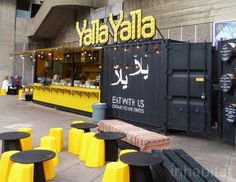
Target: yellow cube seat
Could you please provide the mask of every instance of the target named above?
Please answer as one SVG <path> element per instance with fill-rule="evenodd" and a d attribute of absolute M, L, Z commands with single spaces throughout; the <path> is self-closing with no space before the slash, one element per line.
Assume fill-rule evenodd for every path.
<path fill-rule="evenodd" d="M 46 180 L 53 180 L 51 179 L 55 178 L 56 175 L 54 163 L 52 158 L 51 160 L 50 160 L 43 162 L 43 164 L 45 175 Z M 50 150 L 49 148 L 43 147 L 38 147 L 33 149 L 37 150 Z"/>
<path fill-rule="evenodd" d="M 10 157 L 14 154 L 20 152 L 16 150 L 11 150 L 13 151 L 8 151 L 3 153 L 1 157 L 0 164 L 0 179 L 1 179 L 0 181 L 2 182 L 6 182 L 8 181 L 8 177 L 10 172 L 11 166 L 12 168 L 13 163 L 10 159 Z"/>
<path fill-rule="evenodd" d="M 71 122 L 73 123 L 71 124 L 75 124 L 84 123 L 84 121 L 80 120 L 75 120 Z"/>
<path fill-rule="evenodd" d="M 54 166 L 57 166 L 59 163 L 59 158 L 57 150 L 57 147 L 56 138 L 52 136 L 43 136 L 45 137 L 41 137 L 40 143 L 40 147 L 44 147 L 48 148 L 57 154 L 56 155 L 53 159 L 52 159 L 54 163 Z"/>
<path fill-rule="evenodd" d="M 57 152 L 61 152 L 63 150 L 64 146 L 64 133 L 63 128 L 51 128 L 49 132 L 49 136 L 54 136 L 56 138 L 57 146 Z"/>
<path fill-rule="evenodd" d="M 69 130 L 68 143 L 68 152 L 76 155 L 79 155 L 81 140 L 84 133 L 84 130 L 76 129 L 77 128 L 72 128 Z"/>
<path fill-rule="evenodd" d="M 25 92 L 29 92 L 31 90 L 29 88 L 25 88 L 24 91 Z"/>
<path fill-rule="evenodd" d="M 102 182 L 129 182 L 130 180 L 130 172 L 129 165 L 126 164 L 121 162 L 112 162 L 107 164 L 105 170 Z"/>
<path fill-rule="evenodd" d="M 18 92 L 18 100 L 23 100 L 22 93 L 23 95 L 23 89 L 19 89 Z"/>
<path fill-rule="evenodd" d="M 28 164 L 14 163 L 12 166 L 11 170 L 9 175 L 8 182 L 33 182 L 34 178 L 33 180 L 34 172 L 34 164 Z"/>
<path fill-rule="evenodd" d="M 32 141 L 32 128 L 19 128 L 18 131 L 21 132 L 25 132 L 30 134 L 30 136 L 26 138 L 20 140 L 22 148 L 23 151 L 30 150 L 32 150 L 33 146 Z"/>
<path fill-rule="evenodd" d="M 125 150 L 121 150 L 119 154 L 119 158 L 118 161 L 120 161 L 120 156 L 124 154 L 133 152 L 137 152 L 137 150 L 133 149 L 123 149 Z"/>
<path fill-rule="evenodd" d="M 85 161 L 87 159 L 87 155 L 88 149 L 90 143 L 90 139 L 96 134 L 93 132 L 86 132 L 88 133 L 84 133 L 81 140 L 79 155 L 79 159 L 83 161 Z"/>
<path fill-rule="evenodd" d="M 91 137 L 90 142 L 88 148 L 88 150 L 85 165 L 88 167 L 96 168 L 97 167 L 102 167 L 105 163 L 105 144 L 104 140 L 97 139 L 96 137 Z"/>
<path fill-rule="evenodd" d="M 6 96 L 7 94 L 5 89 L 1 89 L 0 92 L 1 97 L 2 96 Z"/>

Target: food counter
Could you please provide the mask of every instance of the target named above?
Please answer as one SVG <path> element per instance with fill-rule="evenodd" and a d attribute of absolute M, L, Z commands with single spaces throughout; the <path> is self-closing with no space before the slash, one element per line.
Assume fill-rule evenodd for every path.
<path fill-rule="evenodd" d="M 57 85 L 53 85 L 45 86 L 43 84 L 39 83 L 35 83 L 34 86 L 33 100 L 55 106 L 61 108 L 71 109 L 80 111 L 88 113 L 92 113 L 92 104 L 100 102 L 100 89 L 98 88 L 75 87 Z"/>

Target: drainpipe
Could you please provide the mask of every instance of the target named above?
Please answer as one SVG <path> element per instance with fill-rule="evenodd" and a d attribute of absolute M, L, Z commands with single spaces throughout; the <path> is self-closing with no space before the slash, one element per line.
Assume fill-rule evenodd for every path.
<path fill-rule="evenodd" d="M 25 71 L 25 58 L 23 55 L 22 61 L 22 65 L 23 63 L 22 68 L 22 85 L 24 85 L 24 81 Z M 25 42 L 23 45 L 23 51 L 25 51 Z"/>
<path fill-rule="evenodd" d="M 16 49 L 16 24 L 17 10 L 17 1 L 15 0 L 15 6 L 16 4 L 15 13 L 15 17 L 14 28 L 13 43 L 14 45 L 13 46 L 13 50 L 15 53 Z M 12 62 L 13 66 L 12 64 L 13 68 L 13 75 L 12 75 L 13 77 L 16 73 L 16 61 L 15 63 L 16 60 L 14 55 L 12 60 L 13 64 Z"/>

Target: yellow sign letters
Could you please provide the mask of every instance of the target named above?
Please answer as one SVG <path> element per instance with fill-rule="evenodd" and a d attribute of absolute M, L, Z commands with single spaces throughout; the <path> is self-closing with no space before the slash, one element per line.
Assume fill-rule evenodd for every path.
<path fill-rule="evenodd" d="M 109 14 L 109 22 L 110 26 L 109 26 L 105 24 L 100 24 L 100 23 L 99 19 L 91 21 L 91 26 L 88 26 L 87 20 L 84 20 L 83 25 L 81 28 L 79 22 L 76 23 L 76 29 L 78 33 L 79 37 L 79 42 L 80 46 L 84 46 L 82 45 L 88 46 L 96 44 L 106 44 L 109 40 L 109 34 L 110 28 L 112 30 L 113 34 L 114 43 L 118 43 L 119 39 L 122 42 L 126 42 L 130 40 L 134 40 L 143 38 L 146 39 L 152 38 L 156 33 L 156 21 L 154 17 L 152 16 L 147 16 L 142 18 L 142 11 L 140 8 L 139 10 L 131 11 L 130 13 L 131 21 L 130 19 L 124 20 L 124 13 L 122 10 L 119 15 L 119 19 L 115 22 L 113 18 L 113 14 Z"/>

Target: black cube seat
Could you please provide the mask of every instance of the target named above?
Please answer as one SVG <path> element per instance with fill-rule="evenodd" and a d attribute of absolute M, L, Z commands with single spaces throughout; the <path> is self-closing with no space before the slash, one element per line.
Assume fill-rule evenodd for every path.
<path fill-rule="evenodd" d="M 10 87 L 8 90 L 8 95 L 17 95 L 18 93 L 18 89 L 14 87 Z"/>
<path fill-rule="evenodd" d="M 155 154 L 159 155 L 163 160 L 162 164 L 158 166 L 153 166 L 152 170 L 155 180 L 159 181 L 178 182 L 221 182 L 207 170 L 197 162 L 189 155 L 183 150 L 181 149 L 168 149 L 166 150 L 153 150 L 152 152 Z"/>
<path fill-rule="evenodd" d="M 24 100 L 27 101 L 32 101 L 33 97 L 32 93 L 28 93 L 24 95 Z"/>

